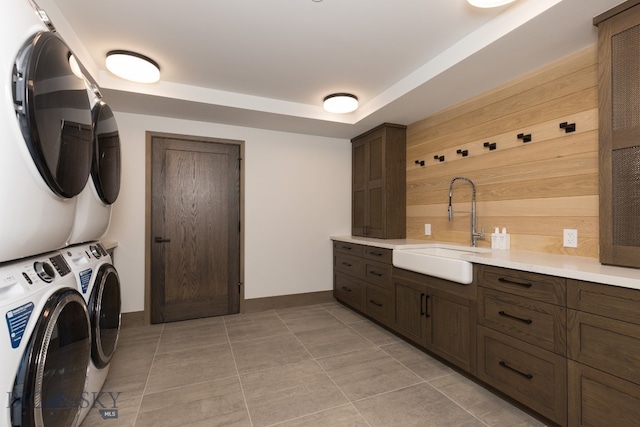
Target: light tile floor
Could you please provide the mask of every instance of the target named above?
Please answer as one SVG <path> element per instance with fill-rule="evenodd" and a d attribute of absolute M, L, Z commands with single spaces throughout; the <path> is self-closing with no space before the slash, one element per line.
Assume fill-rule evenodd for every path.
<path fill-rule="evenodd" d="M 336 303 L 245 314 L 123 329 L 103 392 L 115 399 L 115 405 L 103 398 L 105 409 L 117 409 L 117 419 L 104 419 L 96 407 L 81 426 L 117 427 L 134 426 L 172 427 L 177 426 L 372 426 L 543 426 L 540 422 L 373 323 Z"/>

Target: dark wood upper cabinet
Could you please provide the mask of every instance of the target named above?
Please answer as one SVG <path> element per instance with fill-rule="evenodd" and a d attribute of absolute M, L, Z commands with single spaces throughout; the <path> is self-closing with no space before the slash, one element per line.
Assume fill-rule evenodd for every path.
<path fill-rule="evenodd" d="M 406 237 L 406 126 L 386 123 L 352 139 L 352 235 L 391 239 Z"/>
<path fill-rule="evenodd" d="M 634 0 L 624 3 L 593 19 L 599 30 L 598 52 L 599 66 L 599 158 L 600 180 L 600 263 L 640 268 L 640 56 L 637 49 L 640 44 L 640 1 Z"/>

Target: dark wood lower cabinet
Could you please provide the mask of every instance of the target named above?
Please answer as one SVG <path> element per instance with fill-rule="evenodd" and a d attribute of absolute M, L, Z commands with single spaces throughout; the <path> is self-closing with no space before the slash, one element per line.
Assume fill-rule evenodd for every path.
<path fill-rule="evenodd" d="M 592 283 L 490 266 L 475 265 L 473 284 L 464 285 L 392 267 L 391 250 L 347 243 L 334 245 L 334 295 L 338 300 L 371 318 L 411 342 L 475 377 L 536 412 L 550 422 L 562 426 L 608 426 L 623 427 L 640 425 L 640 290 Z"/>
<path fill-rule="evenodd" d="M 443 291 L 442 288 L 449 286 L 454 289 L 462 285 L 416 274 L 412 277 L 421 281 L 394 277 L 395 301 L 395 317 L 393 328 L 404 336 L 464 370 L 472 373 L 476 371 L 475 354 L 475 343 L 476 305 L 475 301 Z"/>

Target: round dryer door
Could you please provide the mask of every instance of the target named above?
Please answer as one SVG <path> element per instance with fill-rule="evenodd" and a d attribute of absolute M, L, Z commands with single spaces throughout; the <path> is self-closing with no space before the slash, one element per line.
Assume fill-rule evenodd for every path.
<path fill-rule="evenodd" d="M 121 303 L 120 282 L 116 269 L 110 264 L 103 264 L 98 270 L 89 301 L 89 313 L 92 331 L 91 355 L 94 365 L 98 368 L 104 368 L 110 361 L 115 351 L 119 335 L 121 316 Z"/>
<path fill-rule="evenodd" d="M 76 290 L 63 289 L 54 293 L 46 302 L 34 331 L 25 350 L 16 379 L 12 396 L 12 425 L 29 426 L 61 427 L 74 425 L 84 400 L 83 394 L 90 357 L 90 331 L 88 314 L 86 304 L 83 298 Z"/>
<path fill-rule="evenodd" d="M 90 102 L 84 79 L 74 56 L 65 42 L 54 33 L 43 32 L 36 34 L 21 50 L 14 64 L 13 87 L 14 103 L 23 136 L 34 163 L 43 179 L 55 194 L 65 198 L 72 198 L 81 192 L 86 184 L 90 173 L 93 151 L 92 122 Z"/>
<path fill-rule="evenodd" d="M 94 155 L 91 173 L 92 179 L 97 192 L 101 200 L 108 205 L 112 204 L 116 201 L 120 189 L 121 167 L 120 142 L 119 134 L 115 118 L 109 106 L 100 100 L 94 107 L 92 111 L 94 130 Z"/>

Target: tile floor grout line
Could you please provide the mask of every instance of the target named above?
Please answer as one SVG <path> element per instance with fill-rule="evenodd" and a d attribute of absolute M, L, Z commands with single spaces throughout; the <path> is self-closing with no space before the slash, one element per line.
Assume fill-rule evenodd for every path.
<path fill-rule="evenodd" d="M 285 321 L 281 318 L 279 313 L 276 313 L 280 319 L 291 332 L 295 338 L 305 350 L 309 355 L 314 362 L 324 373 L 331 382 L 342 394 L 347 401 L 347 404 L 351 405 L 367 424 L 370 427 L 371 427 L 371 423 L 369 421 L 352 402 L 342 388 L 338 385 L 324 368 L 318 361 L 319 358 L 317 358 L 311 353 L 307 347 L 289 327 Z M 344 325 L 346 325 L 344 322 L 336 317 L 323 307 L 324 310 Z M 340 405 L 333 408 L 328 408 L 324 411 L 328 411 L 332 409 L 338 408 L 345 405 Z M 353 353 L 351 352 L 341 353 L 344 354 Z"/>
<path fill-rule="evenodd" d="M 430 382 L 432 380 L 446 377 L 452 375 L 453 371 L 451 373 L 445 374 L 429 379 L 423 378 L 419 373 L 412 369 L 397 358 L 387 351 L 381 346 L 380 349 L 381 350 L 386 354 L 393 359 L 402 366 L 404 367 L 423 380 L 431 385 Z M 392 343 L 390 344 L 385 344 L 388 345 L 392 345 L 397 343 Z M 431 357 L 430 355 L 425 353 L 427 356 Z M 450 370 L 452 368 L 446 367 Z M 442 363 L 438 361 L 438 363 L 440 363 L 441 364 Z"/>
<path fill-rule="evenodd" d="M 237 378 L 239 384 L 248 418 L 249 418 L 250 427 L 254 425 L 248 406 L 247 398 L 244 389 L 240 375 L 235 355 L 231 341 L 229 335 L 225 318 L 223 316 L 223 324 L 233 360 Z"/>
<path fill-rule="evenodd" d="M 151 365 L 148 372 L 142 392 L 140 396 L 140 401 L 136 410 L 134 421 L 134 426 L 137 424 L 139 415 L 140 415 L 140 410 L 144 399 L 145 393 L 153 367 L 155 360 L 160 344 L 161 339 L 164 332 L 165 326 L 166 325 L 162 324 L 162 328 L 160 332 L 152 360 Z"/>
<path fill-rule="evenodd" d="M 331 408 L 325 409 L 290 419 L 267 425 L 266 427 L 276 427 L 285 423 L 290 423 L 288 422 L 299 420 L 309 416 L 320 414 L 328 411 L 350 406 L 354 408 L 357 412 L 359 410 L 352 405 L 351 401 Z M 370 426 L 368 422 L 366 423 Z"/>
<path fill-rule="evenodd" d="M 342 389 L 333 379 L 324 368 L 318 361 L 304 344 L 290 328 L 288 324 L 283 320 L 279 313 L 276 313 L 280 319 L 295 338 L 305 350 L 309 355 L 314 362 L 324 373 L 327 377 L 347 400 L 347 404 L 351 405 L 362 419 L 371 427 L 371 425 L 368 420 L 358 409 L 353 403 Z M 340 405 L 333 408 L 328 408 L 323 411 L 331 410 L 345 405 Z M 340 319 L 337 320 L 344 324 Z M 310 415 L 309 413 L 304 416 Z"/>

